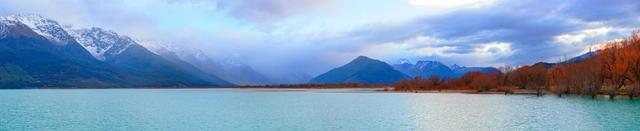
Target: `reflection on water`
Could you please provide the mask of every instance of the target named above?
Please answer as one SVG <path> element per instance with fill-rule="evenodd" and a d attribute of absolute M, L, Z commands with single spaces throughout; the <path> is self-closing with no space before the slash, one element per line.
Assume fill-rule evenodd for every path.
<path fill-rule="evenodd" d="M 0 130 L 41 130 L 45 129 L 62 130 L 105 130 L 109 129 L 124 130 L 203 130 L 213 129 L 224 130 L 627 130 L 640 129 L 640 101 L 622 100 L 594 100 L 577 97 L 559 98 L 552 96 L 539 97 L 522 95 L 507 95 L 449 94 L 380 93 L 372 89 L 324 89 L 320 90 L 298 89 L 187 89 L 165 90 L 143 89 L 111 89 L 107 90 L 0 90 Z"/>

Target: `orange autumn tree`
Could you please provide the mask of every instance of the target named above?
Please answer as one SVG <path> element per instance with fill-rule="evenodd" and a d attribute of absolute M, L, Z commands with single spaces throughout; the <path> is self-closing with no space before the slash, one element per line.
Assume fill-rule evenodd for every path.
<path fill-rule="evenodd" d="M 548 87 L 547 70 L 547 65 L 544 63 L 538 63 L 531 66 L 524 66 L 512 72 L 508 75 L 509 77 L 509 82 L 513 84 L 518 87 L 528 89 L 532 89 L 536 91 L 536 95 L 541 96 L 546 88 Z"/>
<path fill-rule="evenodd" d="M 569 94 L 570 92 L 571 81 L 572 82 L 571 76 L 573 69 L 570 67 L 572 67 L 570 63 L 566 64 L 562 64 L 558 66 L 552 67 L 552 68 L 548 70 L 548 81 L 550 85 L 554 85 L 549 89 L 556 94 L 561 97 L 564 94 Z"/>
<path fill-rule="evenodd" d="M 468 86 L 480 92 L 498 88 L 499 85 L 500 75 L 499 73 L 488 73 L 476 72 L 473 72 L 465 74 L 470 81 L 469 80 Z"/>
<path fill-rule="evenodd" d="M 599 91 L 602 86 L 605 79 L 603 72 L 603 66 L 602 61 L 601 61 L 597 59 L 589 59 L 575 65 L 576 71 L 572 73 L 573 78 L 574 76 L 573 82 L 574 82 L 579 86 L 580 90 L 580 94 L 585 95 L 592 96 L 590 97 L 595 98 Z"/>
<path fill-rule="evenodd" d="M 630 99 L 632 99 L 640 94 L 640 36 L 639 32 L 636 31 L 628 38 L 623 42 L 625 42 L 625 46 L 622 50 L 621 57 L 625 58 L 626 62 L 626 64 L 628 64 L 629 69 L 628 74 L 628 78 L 631 82 L 631 84 L 630 85 L 626 87 L 626 92 Z"/>
<path fill-rule="evenodd" d="M 619 90 L 623 87 L 625 83 L 628 79 L 627 75 L 630 70 L 629 60 L 624 56 L 630 52 L 624 50 L 627 45 L 627 40 L 617 41 L 611 42 L 607 44 L 605 50 L 604 48 L 596 58 L 603 62 L 604 70 L 604 74 L 606 79 L 606 83 L 605 89 L 610 98 L 614 98 L 618 93 Z"/>

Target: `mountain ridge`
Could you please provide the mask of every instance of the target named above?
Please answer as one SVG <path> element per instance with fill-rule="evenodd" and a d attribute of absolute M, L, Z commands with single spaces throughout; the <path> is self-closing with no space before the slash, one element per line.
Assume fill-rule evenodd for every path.
<path fill-rule="evenodd" d="M 396 82 L 400 80 L 409 78 L 408 76 L 396 70 L 392 67 L 386 63 L 382 61 L 369 58 L 365 56 L 359 56 L 350 62 L 342 66 L 335 68 L 312 79 L 310 83 L 328 84 L 345 83 L 357 83 L 380 84 L 391 84 Z"/>

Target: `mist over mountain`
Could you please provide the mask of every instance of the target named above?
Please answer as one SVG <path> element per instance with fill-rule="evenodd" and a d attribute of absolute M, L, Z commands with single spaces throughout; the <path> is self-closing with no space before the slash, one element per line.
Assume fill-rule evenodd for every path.
<path fill-rule="evenodd" d="M 282 84 L 303 84 L 308 83 L 311 79 L 315 78 L 313 76 L 303 72 L 299 71 L 293 71 L 289 72 L 285 72 L 273 74 L 271 74 L 267 77 L 271 78 L 275 82 L 273 83 Z"/>
<path fill-rule="evenodd" d="M 201 50 L 178 47 L 173 46 L 170 44 L 157 41 L 143 40 L 139 40 L 137 41 L 155 53 L 170 60 L 180 61 L 184 61 L 192 65 L 208 74 L 218 76 L 222 79 L 236 84 L 245 85 L 274 84 L 273 80 L 256 71 L 251 67 L 247 65 L 236 62 L 230 59 L 216 60 L 212 58 L 207 55 Z"/>

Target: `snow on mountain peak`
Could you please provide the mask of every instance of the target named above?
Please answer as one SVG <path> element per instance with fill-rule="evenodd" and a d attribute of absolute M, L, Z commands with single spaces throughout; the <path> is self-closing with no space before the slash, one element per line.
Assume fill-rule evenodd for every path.
<path fill-rule="evenodd" d="M 10 22 L 5 22 L 1 20 L 0 21 L 0 39 L 4 38 L 8 35 L 10 28 L 9 30 L 9 25 L 7 24 L 13 24 Z"/>
<path fill-rule="evenodd" d="M 68 29 L 70 35 L 88 51 L 98 60 L 104 60 L 108 57 L 117 55 L 121 53 L 125 50 L 131 45 L 135 44 L 137 43 L 127 36 L 117 34 L 115 32 L 95 27 L 85 29 Z"/>
<path fill-rule="evenodd" d="M 411 62 L 407 59 L 400 59 L 400 64 L 411 64 Z"/>
<path fill-rule="evenodd" d="M 417 62 L 416 62 L 415 66 L 419 68 L 420 69 L 428 69 L 445 68 L 450 68 L 446 66 L 445 65 L 438 61 L 419 61 Z"/>
<path fill-rule="evenodd" d="M 18 15 L 12 15 L 0 17 L 0 21 L 2 21 L 4 27 L 2 27 L 4 31 L 6 31 L 7 26 L 13 26 L 17 23 L 21 23 L 32 29 L 33 31 L 55 43 L 64 45 L 72 40 L 71 36 L 54 20 L 47 19 L 39 15 L 31 14 L 20 14 Z M 5 34 L 6 32 L 1 32 Z"/>
<path fill-rule="evenodd" d="M 197 49 L 179 47 L 171 44 L 169 42 L 163 41 L 152 40 L 136 39 L 137 42 L 144 47 L 148 49 L 154 53 L 158 55 L 167 54 L 174 54 L 183 60 L 192 59 L 194 59 L 200 61 L 206 61 L 213 60 L 201 50 Z"/>

